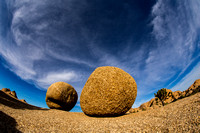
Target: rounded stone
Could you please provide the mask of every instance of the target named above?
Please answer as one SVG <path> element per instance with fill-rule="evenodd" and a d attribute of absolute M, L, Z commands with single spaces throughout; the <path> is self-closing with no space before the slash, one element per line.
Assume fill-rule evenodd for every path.
<path fill-rule="evenodd" d="M 70 85 L 64 82 L 57 82 L 53 84 L 48 88 L 46 95 L 46 102 L 49 108 L 54 109 L 59 109 L 69 111 L 74 107 L 77 101 L 78 97 L 76 90 Z"/>
<path fill-rule="evenodd" d="M 132 106 L 136 98 L 137 92 L 137 86 L 135 81 L 133 77 L 126 72 L 121 69 L 116 67 L 106 66 L 104 67 L 100 67 L 95 70 L 90 76 L 87 81 L 82 91 L 80 98 L 80 103 L 82 111 L 87 115 L 92 116 L 117 116 L 125 114 Z"/>

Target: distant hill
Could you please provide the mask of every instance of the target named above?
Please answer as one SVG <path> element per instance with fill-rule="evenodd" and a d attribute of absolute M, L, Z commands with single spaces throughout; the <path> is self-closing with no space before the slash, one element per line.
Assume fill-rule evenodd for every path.
<path fill-rule="evenodd" d="M 124 132 L 128 133 L 139 132 L 181 132 L 192 132 L 196 133 L 200 132 L 199 123 L 200 125 L 200 93 L 195 94 L 191 96 L 178 100 L 160 108 L 145 111 L 141 111 L 137 113 L 132 113 L 118 117 L 103 117 L 99 118 L 95 117 L 89 117 L 83 113 L 71 112 L 53 109 L 45 109 L 37 108 L 22 102 L 16 99 L 1 91 L 0 92 L 0 132 L 4 133 L 15 132 L 53 132 L 91 132 Z"/>
<path fill-rule="evenodd" d="M 143 104 L 138 108 L 139 112 L 127 114 L 119 117 L 100 117 L 102 118 L 90 117 L 83 113 L 69 112 L 60 110 L 52 109 L 44 109 L 37 107 L 31 105 L 23 102 L 17 99 L 17 95 L 14 93 L 10 93 L 9 89 L 6 92 L 0 91 L 0 132 L 6 133 L 9 132 L 132 132 L 196 132 L 200 132 L 199 126 L 200 122 L 200 93 L 194 94 L 198 91 L 199 93 L 199 79 L 195 83 L 186 90 L 182 92 L 178 91 L 171 93 L 171 90 L 167 89 L 167 97 L 164 104 L 171 103 L 166 106 L 161 107 L 162 105 L 161 101 L 157 98 L 153 98 L 148 102 Z M 181 99 L 174 102 L 173 103 L 174 99 Z M 140 111 L 145 109 L 148 111 Z M 182 97 L 187 96 L 184 98 Z"/>
<path fill-rule="evenodd" d="M 178 100 L 195 94 L 198 92 L 200 92 L 200 79 L 197 79 L 187 90 L 183 91 L 177 91 L 173 92 L 169 89 L 166 89 L 167 95 L 166 99 L 164 100 L 164 104 L 166 105 L 170 103 L 174 102 Z M 142 104 L 137 108 L 132 108 L 126 113 L 134 113 L 147 110 L 158 108 L 163 106 L 161 100 L 157 97 L 154 98 L 147 102 Z"/>
<path fill-rule="evenodd" d="M 11 107 L 11 108 L 20 109 L 42 109 L 42 108 L 34 106 L 29 104 L 23 99 L 19 100 L 17 97 L 17 95 L 15 91 L 11 91 L 11 90 L 7 88 L 2 88 L 4 89 L 0 90 L 0 104 Z"/>

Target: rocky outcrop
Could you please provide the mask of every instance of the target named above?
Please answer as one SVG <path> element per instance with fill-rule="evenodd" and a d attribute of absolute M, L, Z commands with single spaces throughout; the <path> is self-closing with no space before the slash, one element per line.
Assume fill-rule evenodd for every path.
<path fill-rule="evenodd" d="M 2 88 L 2 91 L 6 93 L 10 93 L 11 90 L 8 88 Z"/>
<path fill-rule="evenodd" d="M 170 89 L 166 89 L 167 95 L 166 99 L 163 101 L 165 105 L 166 104 L 171 103 L 174 99 L 173 93 Z"/>
<path fill-rule="evenodd" d="M 25 103 L 28 103 L 23 99 L 19 100 Z"/>
<path fill-rule="evenodd" d="M 147 102 L 142 104 L 141 106 L 140 104 L 139 110 L 148 110 L 154 108 L 152 109 L 157 108 L 162 106 L 162 103 L 159 98 L 156 97 Z"/>
<path fill-rule="evenodd" d="M 156 97 L 147 102 L 140 105 L 139 109 L 143 111 L 146 110 L 157 108 L 163 106 L 162 102 L 158 97 Z M 174 99 L 173 100 L 173 95 L 171 90 L 169 89 L 165 89 L 167 93 L 166 95 L 167 95 L 164 101 L 163 102 L 165 104 L 171 103 Z"/>
<path fill-rule="evenodd" d="M 166 89 L 167 95 L 167 96 L 163 102 L 165 103 L 163 104 L 168 104 L 173 102 L 177 100 L 182 98 L 187 97 L 194 94 L 198 92 L 200 92 L 200 79 L 197 80 L 186 90 L 182 92 L 181 91 L 177 91 L 173 92 L 169 89 Z M 147 110 L 156 108 L 161 107 L 162 107 L 162 103 L 160 99 L 156 97 L 147 102 L 140 105 L 140 107 L 136 108 L 132 108 L 127 112 L 130 113 L 134 113 Z"/>
<path fill-rule="evenodd" d="M 172 93 L 174 97 L 175 100 L 176 98 L 176 100 L 180 98 L 182 94 L 182 92 L 180 91 L 176 91 Z"/>
<path fill-rule="evenodd" d="M 2 88 L 2 90 L 0 90 L 12 97 L 22 102 L 27 103 L 24 99 L 19 100 L 17 96 L 17 93 L 14 91 L 12 91 L 8 88 Z"/>
<path fill-rule="evenodd" d="M 17 98 L 17 95 L 15 91 L 11 91 L 10 93 L 13 97 Z"/>
<path fill-rule="evenodd" d="M 152 109 L 157 108 L 162 106 L 162 103 L 160 99 L 156 97 L 151 100 L 150 101 L 150 106 L 148 106 L 154 108 Z"/>
<path fill-rule="evenodd" d="M 195 81 L 188 89 L 184 91 L 182 95 L 189 96 L 198 92 L 200 92 L 200 79 L 199 79 Z"/>
<path fill-rule="evenodd" d="M 57 82 L 53 84 L 48 88 L 46 95 L 46 102 L 49 108 L 54 109 L 59 109 L 69 111 L 74 107 L 77 101 L 78 97 L 78 95 L 75 89 L 70 85 L 64 82 Z"/>
<path fill-rule="evenodd" d="M 138 108 L 131 108 L 130 110 L 126 112 L 126 114 L 135 113 L 140 112 L 138 111 L 142 111 Z"/>
<path fill-rule="evenodd" d="M 125 114 L 131 107 L 133 104 L 135 100 L 137 93 L 137 86 L 135 81 L 132 76 L 127 73 L 121 69 L 119 68 L 107 66 L 105 67 L 100 67 L 95 70 L 90 76 L 87 81 L 82 91 L 80 98 L 80 103 L 82 111 L 87 115 L 92 116 L 117 116 Z"/>
<path fill-rule="evenodd" d="M 18 100 L 17 95 L 15 91 L 12 91 L 8 88 L 2 88 L 2 91 L 8 94 L 13 97 L 17 98 Z"/>
<path fill-rule="evenodd" d="M 149 101 L 140 105 L 138 108 L 131 108 L 127 113 L 127 114 L 132 113 L 137 113 L 137 112 L 149 110 L 158 108 L 163 106 L 161 100 L 159 98 L 155 97 L 156 98 L 153 98 Z"/>

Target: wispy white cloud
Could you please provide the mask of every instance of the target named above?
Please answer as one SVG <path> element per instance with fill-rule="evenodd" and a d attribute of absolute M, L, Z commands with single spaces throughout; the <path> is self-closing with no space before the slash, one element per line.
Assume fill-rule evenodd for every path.
<path fill-rule="evenodd" d="M 18 54 L 19 51 L 15 50 L 12 51 L 11 49 L 6 49 L 2 48 L 1 54 L 9 64 L 10 65 L 9 69 L 14 72 L 23 79 L 28 80 L 33 78 L 36 74 L 36 73 L 32 68 L 32 62 L 28 61 L 21 56 L 19 52 Z M 1 42 L 0 41 L 1 47 L 3 42 L 2 41 Z"/>
<path fill-rule="evenodd" d="M 195 80 L 200 79 L 200 62 L 190 71 L 191 72 L 187 74 L 184 78 L 180 80 L 178 84 L 177 84 L 172 88 L 171 89 L 172 91 L 176 91 L 178 90 L 183 91 L 185 90 L 193 84 Z"/>
<path fill-rule="evenodd" d="M 39 79 L 36 80 L 36 81 L 39 86 L 44 88 L 45 89 L 46 89 L 52 84 L 56 82 L 60 82 L 60 81 L 69 83 L 70 82 L 77 81 L 79 77 L 75 72 L 71 71 L 64 71 L 62 72 L 53 72 L 49 73 L 43 77 Z"/>
<path fill-rule="evenodd" d="M 9 69 L 25 80 L 31 80 L 31 82 L 40 88 L 47 88 L 52 82 L 62 81 L 74 83 L 80 93 L 84 83 L 90 74 L 96 67 L 108 65 L 121 68 L 132 75 L 136 80 L 138 87 L 138 95 L 139 97 L 151 94 L 158 89 L 160 89 L 164 84 L 185 71 L 188 65 L 194 57 L 194 52 L 200 50 L 200 43 L 196 40 L 199 36 L 200 20 L 200 1 L 189 1 L 185 0 L 181 1 L 176 1 L 176 6 L 171 6 L 172 0 L 157 0 L 156 4 L 152 7 L 151 16 L 148 20 L 152 20 L 150 24 L 153 29 L 151 33 L 145 33 L 152 37 L 152 41 L 146 40 L 139 42 L 132 41 L 135 36 L 131 36 L 130 28 L 126 27 L 130 33 L 130 37 L 120 44 L 128 47 L 123 48 L 118 44 L 112 44 L 112 48 L 103 44 L 104 40 L 109 40 L 110 36 L 105 37 L 103 30 L 108 31 L 105 27 L 101 26 L 101 23 L 89 18 L 91 12 L 84 12 L 88 10 L 89 4 L 84 0 L 80 2 L 74 1 L 67 1 L 63 4 L 61 1 L 47 0 L 42 1 L 38 0 L 31 1 L 29 0 L 21 0 L 19 1 L 6 1 L 10 12 L 13 14 L 13 18 L 10 17 L 11 25 L 8 29 L 7 37 L 0 37 L 0 53 L 8 63 Z M 107 23 L 114 21 L 110 19 L 102 17 L 102 24 Z M 92 26 L 83 20 L 84 18 L 89 22 L 95 21 Z M 114 37 L 114 42 L 118 43 L 118 38 Z M 134 13 L 126 10 L 130 14 Z M 116 52 L 111 51 L 115 48 Z M 98 29 L 99 25 L 102 29 Z M 129 36 L 129 33 L 124 34 Z M 117 26 L 117 28 L 122 26 Z"/>
<path fill-rule="evenodd" d="M 196 58 L 192 59 L 190 63 L 183 69 L 182 70 L 170 84 L 168 84 L 168 87 L 174 83 L 176 83 L 182 75 L 182 74 L 186 73 L 185 72 L 188 68 L 189 67 L 193 64 L 191 63 L 194 63 L 194 61 L 198 61 L 199 57 L 198 55 Z"/>
<path fill-rule="evenodd" d="M 190 61 L 192 57 L 192 55 L 195 50 L 195 46 L 197 46 L 196 42 L 194 41 L 197 39 L 198 35 L 198 27 L 200 27 L 199 21 L 196 18 L 194 21 L 195 16 L 199 16 L 200 8 L 194 8 L 194 5 L 200 5 L 200 2 L 195 1 L 191 2 L 186 1 L 176 2 L 176 7 L 172 8 L 170 0 L 167 1 L 163 0 L 158 0 L 154 7 L 153 6 L 152 14 L 154 18 L 152 22 L 153 26 L 153 33 L 157 39 L 158 41 L 158 46 L 154 51 L 154 60 L 158 59 L 159 62 L 164 59 L 163 63 L 164 62 L 168 62 L 165 65 L 177 67 L 181 69 L 185 68 L 186 66 Z M 159 21 L 156 19 L 159 18 Z M 152 57 L 151 55 L 148 57 Z"/>
<path fill-rule="evenodd" d="M 20 77 L 25 80 L 30 81 L 38 87 L 43 89 L 45 88 L 55 81 L 77 82 L 81 80 L 80 79 L 82 73 L 78 71 L 75 73 L 73 68 L 69 68 L 67 64 L 73 64 L 84 65 L 90 67 L 94 66 L 87 58 L 83 58 L 80 56 L 82 52 L 75 50 L 80 46 L 75 46 L 72 44 L 68 45 L 71 41 L 61 39 L 59 35 L 58 36 L 56 28 L 62 26 L 63 19 L 61 15 L 60 20 L 56 20 L 56 16 L 60 9 L 69 10 L 73 10 L 72 5 L 68 4 L 63 8 L 61 3 L 57 2 L 58 9 L 48 9 L 48 6 L 53 6 L 51 2 L 37 1 L 31 1 L 23 0 L 21 1 L 11 1 L 7 2 L 9 10 L 14 15 L 10 19 L 11 23 L 11 27 L 7 30 L 8 34 L 6 38 L 1 37 L 0 46 L 0 53 L 8 63 L 7 65 L 9 69 L 15 73 Z M 74 9 L 74 12 L 68 16 L 75 20 L 76 14 L 72 14 L 79 11 Z M 59 65 L 62 61 L 63 66 Z M 72 23 L 70 19 L 68 24 Z M 53 16 L 48 17 L 49 14 Z M 63 70 L 68 69 L 67 72 Z M 46 11 L 42 10 L 46 9 Z M 57 25 L 57 27 L 53 26 Z"/>
<path fill-rule="evenodd" d="M 165 84 L 175 77 L 179 78 L 187 69 L 189 64 L 196 58 L 199 58 L 197 54 L 196 57 L 193 57 L 193 53 L 198 49 L 200 49 L 199 44 L 200 43 L 195 41 L 198 40 L 199 36 L 198 30 L 200 26 L 198 18 L 200 18 L 199 14 L 200 10 L 200 1 L 194 1 L 190 2 L 186 1 L 175 2 L 178 4 L 172 8 L 170 0 L 158 0 L 156 4 L 152 7 L 152 15 L 153 19 L 151 23 L 153 27 L 152 35 L 156 38 L 156 42 L 153 44 L 157 46 L 150 49 L 141 48 L 141 51 L 145 51 L 149 54 L 145 59 L 143 55 L 143 59 L 145 62 L 141 71 L 138 67 L 133 67 L 134 71 L 140 75 L 135 78 L 140 77 L 138 81 L 138 99 L 133 107 L 137 107 L 141 104 L 151 99 L 147 99 L 143 100 L 140 98 L 148 95 L 155 93 L 159 89 L 166 87 Z M 179 88 L 183 90 L 187 89 L 199 76 L 199 70 L 196 69 L 200 66 L 196 66 L 193 70 L 180 81 L 174 81 L 179 84 L 172 88 L 173 92 Z M 141 61 L 138 63 L 141 64 Z M 139 58 L 142 59 L 142 57 Z"/>
<path fill-rule="evenodd" d="M 198 18 L 199 18 L 200 6 L 200 1 L 177 1 L 176 6 L 172 7 L 171 2 L 173 1 L 167 0 L 158 0 L 152 9 L 152 15 L 153 19 L 151 23 L 153 28 L 152 35 L 156 38 L 156 42 L 153 44 L 157 46 L 150 49 L 144 49 L 141 51 L 148 51 L 148 56 L 144 59 L 145 63 L 142 70 L 136 68 L 136 73 L 140 73 L 140 75 L 139 88 L 140 89 L 138 95 L 147 95 L 161 88 L 165 87 L 164 84 L 168 81 L 180 74 L 178 73 L 184 73 L 186 69 L 193 59 L 193 52 L 200 48 L 195 40 L 198 40 L 199 34 L 198 30 L 200 26 Z"/>

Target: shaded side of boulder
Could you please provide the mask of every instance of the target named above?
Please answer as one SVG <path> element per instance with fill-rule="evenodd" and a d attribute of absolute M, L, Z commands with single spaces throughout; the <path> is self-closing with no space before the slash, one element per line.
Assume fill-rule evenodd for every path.
<path fill-rule="evenodd" d="M 76 91 L 72 86 L 67 83 L 63 82 L 57 82 L 53 84 L 48 88 L 46 95 L 46 102 L 49 108 L 54 109 L 59 109 L 69 111 L 74 107 L 77 101 L 78 97 L 78 95 Z"/>
<path fill-rule="evenodd" d="M 135 81 L 132 76 L 127 73 L 121 69 L 116 67 L 104 66 L 106 67 L 100 67 L 95 70 L 90 76 L 87 81 L 82 91 L 80 98 L 80 103 L 82 111 L 87 115 L 92 116 L 117 116 L 125 114 L 132 106 L 135 100 L 137 93 L 137 86 Z"/>

